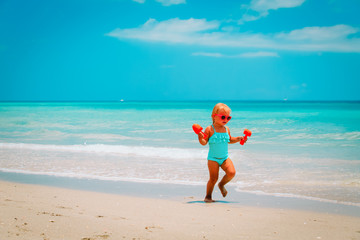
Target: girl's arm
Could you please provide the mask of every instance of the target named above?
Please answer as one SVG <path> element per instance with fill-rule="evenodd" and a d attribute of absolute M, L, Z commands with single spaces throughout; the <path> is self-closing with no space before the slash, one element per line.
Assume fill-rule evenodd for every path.
<path fill-rule="evenodd" d="M 232 137 L 230 133 L 230 129 L 228 127 L 228 131 L 230 138 L 230 142 L 228 143 L 233 144 L 239 142 L 243 139 L 243 136 L 233 137 Z"/>
<path fill-rule="evenodd" d="M 204 135 L 200 132 L 198 135 L 199 142 L 201 145 L 205 145 L 207 144 L 210 137 L 211 131 L 211 126 L 210 126 L 206 128 L 204 132 L 207 136 L 207 138 L 204 138 Z"/>

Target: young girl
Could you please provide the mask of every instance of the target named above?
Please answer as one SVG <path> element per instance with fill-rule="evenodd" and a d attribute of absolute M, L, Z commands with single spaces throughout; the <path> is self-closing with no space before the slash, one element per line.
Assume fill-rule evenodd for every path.
<path fill-rule="evenodd" d="M 212 193 L 215 185 L 218 179 L 219 171 L 220 166 L 226 173 L 218 185 L 223 197 L 226 197 L 227 191 L 224 186 L 234 177 L 236 172 L 232 161 L 228 156 L 228 143 L 232 144 L 241 141 L 244 137 L 232 137 L 230 134 L 230 129 L 225 126 L 230 120 L 231 118 L 230 114 L 231 110 L 228 106 L 222 103 L 217 103 L 213 109 L 212 116 L 213 124 L 209 126 L 205 129 L 206 139 L 201 132 L 198 135 L 199 142 L 201 145 L 205 145 L 209 142 L 208 164 L 209 174 L 210 176 L 207 185 L 206 195 L 204 201 L 207 202 L 215 202 L 212 199 Z"/>

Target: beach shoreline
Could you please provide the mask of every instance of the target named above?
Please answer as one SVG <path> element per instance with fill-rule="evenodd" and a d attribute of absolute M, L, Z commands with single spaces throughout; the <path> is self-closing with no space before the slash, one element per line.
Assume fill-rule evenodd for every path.
<path fill-rule="evenodd" d="M 201 202 L 204 197 L 206 186 L 198 185 L 175 184 L 167 183 L 136 182 L 124 181 L 99 180 L 95 179 L 79 178 L 74 178 L 44 175 L 7 172 L 0 171 L 0 181 L 39 185 L 85 191 L 122 195 L 145 198 L 162 199 L 180 201 L 185 198 L 190 198 L 195 199 L 194 202 Z M 242 192 L 236 191 L 234 186 L 228 185 L 229 195 L 224 199 L 217 188 L 214 189 L 214 199 L 220 202 L 239 207 L 240 206 L 275 208 L 294 210 L 316 211 L 316 212 L 360 217 L 360 207 L 355 205 L 334 202 L 318 199 L 310 199 L 298 197 L 265 194 L 261 193 Z"/>
<path fill-rule="evenodd" d="M 206 185 L 192 185 L 164 183 L 139 182 L 121 181 L 101 180 L 82 178 L 59 177 L 46 175 L 28 174 L 0 171 L 0 181 L 39 185 L 85 191 L 122 195 L 134 197 L 148 198 L 181 201 L 185 198 L 191 198 L 195 203 L 203 201 Z M 224 199 L 217 188 L 214 189 L 214 199 L 220 202 L 237 207 L 245 206 L 254 207 L 274 208 L 305 211 L 312 211 L 321 213 L 336 214 L 356 217 L 360 217 L 360 207 L 356 205 L 340 203 L 325 200 L 299 197 L 283 195 L 275 195 L 259 193 L 254 193 L 243 191 L 237 191 L 234 186 L 228 185 L 229 195 Z"/>
<path fill-rule="evenodd" d="M 225 203 L 207 204 L 197 201 L 196 197 L 188 196 L 176 200 L 145 197 L 138 197 L 115 194 L 95 192 L 12 182 L 0 181 L 0 208 L 2 213 L 0 219 L 0 239 L 75 239 L 87 240 L 102 239 L 360 239 L 360 230 L 359 226 L 360 218 L 341 215 L 306 211 L 248 206 L 237 206 Z"/>

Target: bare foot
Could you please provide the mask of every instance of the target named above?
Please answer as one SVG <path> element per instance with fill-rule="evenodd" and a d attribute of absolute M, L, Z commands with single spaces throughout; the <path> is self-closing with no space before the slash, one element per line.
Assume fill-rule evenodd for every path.
<path fill-rule="evenodd" d="M 207 196 L 204 200 L 205 203 L 212 203 L 216 201 L 211 199 L 212 198 L 207 198 Z"/>
<path fill-rule="evenodd" d="M 218 186 L 221 192 L 221 193 L 223 196 L 225 198 L 228 192 L 227 191 L 224 186 L 219 183 Z"/>

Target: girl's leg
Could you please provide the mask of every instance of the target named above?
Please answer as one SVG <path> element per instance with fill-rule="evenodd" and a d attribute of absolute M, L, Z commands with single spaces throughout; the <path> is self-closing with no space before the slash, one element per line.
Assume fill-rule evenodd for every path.
<path fill-rule="evenodd" d="M 218 179 L 219 169 L 219 165 L 217 162 L 208 160 L 209 178 L 209 180 L 207 184 L 206 196 L 204 200 L 206 202 L 214 202 L 214 200 L 212 200 L 212 193 L 215 185 Z"/>
<path fill-rule="evenodd" d="M 221 166 L 221 167 L 225 172 L 226 173 L 220 182 L 219 182 L 218 186 L 224 198 L 227 194 L 227 191 L 224 186 L 234 177 L 236 173 L 235 168 L 233 164 L 233 163 L 229 157 Z"/>

